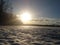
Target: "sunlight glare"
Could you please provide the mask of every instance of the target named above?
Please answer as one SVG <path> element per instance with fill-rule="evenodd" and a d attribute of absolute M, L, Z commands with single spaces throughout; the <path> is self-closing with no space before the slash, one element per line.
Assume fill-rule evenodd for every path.
<path fill-rule="evenodd" d="M 28 12 L 24 12 L 19 16 L 17 17 L 25 24 L 29 23 L 30 21 L 31 19 L 32 21 L 32 17 L 30 13 Z"/>

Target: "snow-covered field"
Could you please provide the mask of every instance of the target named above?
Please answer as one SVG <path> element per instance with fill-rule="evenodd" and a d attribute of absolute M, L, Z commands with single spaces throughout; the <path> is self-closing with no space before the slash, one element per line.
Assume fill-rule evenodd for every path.
<path fill-rule="evenodd" d="M 60 27 L 47 27 L 33 26 L 0 26 L 0 45 L 60 45 Z"/>

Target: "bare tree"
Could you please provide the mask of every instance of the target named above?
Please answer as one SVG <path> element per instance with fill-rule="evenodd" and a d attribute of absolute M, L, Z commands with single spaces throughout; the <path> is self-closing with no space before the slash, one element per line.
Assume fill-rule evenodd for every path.
<path fill-rule="evenodd" d="M 11 17 L 12 15 L 10 13 L 10 15 L 6 12 L 10 11 L 13 12 L 11 11 L 12 9 L 10 6 L 12 5 L 9 5 L 9 0 L 0 0 L 0 24 L 2 24 L 8 22 L 8 19 L 12 18 Z M 10 17 L 10 18 L 9 18 L 9 17 Z"/>
<path fill-rule="evenodd" d="M 12 25 L 16 24 L 14 25 L 22 24 L 22 22 L 14 19 L 16 19 L 16 16 L 13 16 L 12 12 L 12 8 L 13 9 L 11 5 L 10 0 L 0 0 L 0 25 L 7 25 L 5 24 L 9 25 L 12 24 Z M 10 4 L 9 5 L 9 3 L 10 3 Z"/>

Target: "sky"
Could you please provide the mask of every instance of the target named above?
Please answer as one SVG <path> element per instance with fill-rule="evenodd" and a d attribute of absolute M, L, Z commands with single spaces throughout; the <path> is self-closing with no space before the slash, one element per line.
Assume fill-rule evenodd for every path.
<path fill-rule="evenodd" d="M 58 18 L 59 20 L 60 16 L 60 0 L 12 0 L 13 10 L 14 14 L 18 14 L 18 13 L 22 11 L 20 10 L 26 10 L 30 11 L 33 15 L 32 16 L 36 18 L 44 17 L 51 18 Z"/>
<path fill-rule="evenodd" d="M 60 25 L 60 0 L 4 0 L 4 1 L 10 1 L 6 3 L 9 5 L 9 7 L 12 6 L 12 8 L 13 10 L 10 9 L 10 8 L 8 8 L 8 10 L 7 10 L 9 12 L 9 11 L 12 12 L 13 14 L 17 16 L 17 15 L 21 15 L 21 13 L 22 11 L 28 11 L 29 13 L 31 13 L 33 19 L 32 20 L 31 23 L 35 24 L 34 23 L 37 23 L 37 24 L 59 24 Z M 7 23 L 10 22 L 10 20 L 9 19 L 11 19 L 11 22 L 13 20 L 12 17 L 11 17 L 8 19 L 9 15 L 6 15 L 4 14 L 4 16 L 3 15 L 2 16 L 0 16 L 1 19 L 0 19 L 0 25 L 1 23 L 5 23 L 6 21 Z M 15 20 L 16 18 L 14 19 Z M 7 22 L 7 21 L 9 21 Z M 9 9 L 10 9 L 10 10 Z M 25 13 L 25 12 L 24 13 Z M 20 17 L 19 17 L 20 18 Z M 6 18 L 6 19 L 5 19 Z M 18 22 L 18 21 L 17 22 Z"/>

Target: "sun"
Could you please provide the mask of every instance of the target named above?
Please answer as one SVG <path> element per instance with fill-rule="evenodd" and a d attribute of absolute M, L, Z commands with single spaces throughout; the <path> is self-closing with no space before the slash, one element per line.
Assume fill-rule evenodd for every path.
<path fill-rule="evenodd" d="M 32 19 L 32 17 L 30 13 L 28 12 L 24 12 L 19 16 L 17 17 L 25 24 L 29 23 Z"/>

